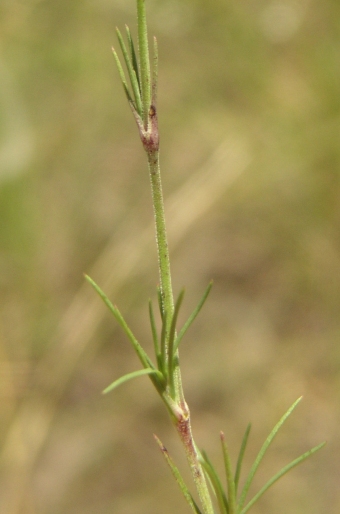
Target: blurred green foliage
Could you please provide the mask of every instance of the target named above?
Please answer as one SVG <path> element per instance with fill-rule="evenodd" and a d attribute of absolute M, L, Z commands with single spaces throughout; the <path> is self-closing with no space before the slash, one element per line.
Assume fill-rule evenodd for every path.
<path fill-rule="evenodd" d="M 182 347 L 183 379 L 191 406 L 196 437 L 215 462 L 219 462 L 218 430 L 223 429 L 230 447 L 238 446 L 249 419 L 255 426 L 249 448 L 255 453 L 269 429 L 298 395 L 306 398 L 280 435 L 255 488 L 290 459 L 326 438 L 329 446 L 270 490 L 253 513 L 336 514 L 340 509 L 339 479 L 340 287 L 340 3 L 334 0 L 255 0 L 147 0 L 151 33 L 158 37 L 160 57 L 159 113 L 165 198 L 171 197 L 174 215 L 170 235 L 176 293 L 185 284 L 188 314 L 211 277 L 215 283 L 210 299 Z M 135 28 L 134 0 L 1 0 L 0 9 L 0 411 L 1 460 L 0 511 L 7 514 L 144 514 L 161 513 L 186 512 L 186 507 L 155 446 L 151 432 L 158 433 L 178 463 L 186 467 L 166 417 L 146 378 L 103 398 L 99 392 L 122 373 L 137 368 L 137 362 L 125 338 L 85 282 L 82 272 L 89 272 L 119 306 L 141 340 L 151 342 L 147 319 L 147 298 L 154 295 L 157 282 L 156 252 L 152 240 L 151 206 L 145 157 L 123 93 L 110 49 L 116 42 L 114 26 Z M 239 147 L 234 161 L 228 151 Z M 216 147 L 223 150 L 221 159 L 216 158 Z M 240 171 L 228 184 L 235 167 Z M 215 189 L 208 186 L 218 176 Z"/>

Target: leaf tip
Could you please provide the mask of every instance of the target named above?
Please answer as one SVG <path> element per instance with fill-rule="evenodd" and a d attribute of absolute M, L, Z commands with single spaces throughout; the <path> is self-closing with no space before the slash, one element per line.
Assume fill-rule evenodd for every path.
<path fill-rule="evenodd" d="M 84 274 L 84 278 L 91 284 L 93 284 L 93 281 L 91 277 L 85 273 Z"/>
<path fill-rule="evenodd" d="M 153 434 L 153 436 L 157 443 L 160 449 L 163 453 L 168 453 L 166 448 L 156 434 Z"/>

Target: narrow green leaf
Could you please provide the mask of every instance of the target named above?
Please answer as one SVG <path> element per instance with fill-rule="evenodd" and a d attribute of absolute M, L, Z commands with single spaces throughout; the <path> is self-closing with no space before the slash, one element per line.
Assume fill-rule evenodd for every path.
<path fill-rule="evenodd" d="M 136 105 L 138 114 L 142 117 L 143 113 L 143 108 L 141 98 L 141 93 L 140 91 L 136 73 L 133 67 L 133 64 L 131 60 L 127 50 L 121 34 L 118 28 L 116 28 L 118 39 L 123 55 L 129 76 L 132 89 L 134 94 L 135 104 Z"/>
<path fill-rule="evenodd" d="M 160 380 L 162 380 L 163 379 L 162 374 L 158 371 L 151 368 L 147 368 L 140 370 L 126 374 L 118 379 L 116 380 L 103 390 L 103 394 L 106 394 L 110 392 L 117 387 L 126 382 L 137 377 L 144 375 L 149 375 L 153 374 L 157 375 Z"/>
<path fill-rule="evenodd" d="M 138 80 L 139 89 L 141 89 L 140 86 L 140 81 L 138 65 L 135 49 L 133 41 L 129 27 L 126 24 L 126 30 L 129 47 L 131 58 L 133 68 L 136 74 L 137 82 Z"/>
<path fill-rule="evenodd" d="M 86 280 L 90 283 L 114 316 L 126 334 L 133 346 L 144 368 L 156 369 L 152 362 L 140 344 L 137 340 L 128 326 L 120 312 L 116 306 L 114 306 L 101 289 L 88 275 L 85 275 Z"/>
<path fill-rule="evenodd" d="M 167 368 L 167 357 L 168 359 L 167 350 L 166 332 L 167 322 L 167 314 L 168 313 L 164 312 L 162 323 L 161 338 L 161 355 L 162 369 L 167 376 L 168 371 Z"/>
<path fill-rule="evenodd" d="M 174 369 L 176 364 L 174 358 L 175 357 L 174 350 L 174 341 L 176 334 L 176 326 L 179 312 L 183 299 L 185 292 L 184 288 L 180 293 L 177 300 L 175 304 L 174 312 L 172 317 L 169 336 L 168 349 L 168 373 L 170 388 L 172 393 L 174 394 L 174 382 L 173 377 Z"/>
<path fill-rule="evenodd" d="M 275 475 L 271 478 L 242 510 L 240 514 L 245 514 L 264 493 L 278 480 L 289 471 L 296 466 L 301 463 L 323 447 L 326 443 L 324 442 L 309 450 L 300 456 L 284 467 Z"/>
<path fill-rule="evenodd" d="M 235 476 L 234 483 L 235 481 L 235 494 L 237 494 L 238 487 L 241 471 L 244 456 L 249 436 L 251 428 L 251 424 L 249 423 L 247 427 L 242 441 L 240 450 L 237 462 Z"/>
<path fill-rule="evenodd" d="M 152 303 L 151 298 L 149 301 L 149 315 L 152 334 L 154 346 L 154 349 L 158 365 L 158 368 L 161 369 L 162 367 L 161 355 L 159 346 L 159 342 L 158 338 L 156 325 L 154 315 Z"/>
<path fill-rule="evenodd" d="M 167 450 L 158 437 L 154 433 L 154 437 L 167 463 L 171 470 L 173 475 L 183 494 L 187 502 L 195 514 L 202 514 L 200 510 L 195 502 L 178 469 L 174 463 Z"/>
<path fill-rule="evenodd" d="M 210 461 L 207 456 L 205 452 L 202 452 L 201 456 L 201 460 L 203 467 L 209 478 L 217 499 L 219 507 L 220 514 L 230 514 L 228 501 L 224 491 L 219 477 L 215 469 Z"/>
<path fill-rule="evenodd" d="M 221 431 L 220 435 L 224 460 L 225 469 L 228 492 L 228 496 L 229 514 L 236 514 L 236 491 L 234 479 L 232 471 L 231 461 L 227 445 L 225 441 L 224 433 Z"/>
<path fill-rule="evenodd" d="M 143 110 L 144 127 L 147 131 L 148 125 L 148 114 L 151 102 L 151 89 L 149 53 L 147 27 L 146 17 L 145 0 L 137 0 L 138 35 L 138 42 L 140 66 L 141 87 Z"/>
<path fill-rule="evenodd" d="M 238 509 L 241 510 L 242 509 L 249 489 L 255 474 L 269 446 L 273 440 L 277 433 L 280 428 L 296 407 L 303 397 L 299 397 L 293 404 L 282 417 L 271 432 L 264 443 L 259 452 L 251 468 L 241 494 L 238 504 Z"/>
<path fill-rule="evenodd" d="M 120 77 L 126 96 L 130 104 L 135 105 L 131 95 L 128 87 L 123 69 L 118 56 L 114 48 L 112 48 L 112 50 L 116 63 Z"/>
<path fill-rule="evenodd" d="M 174 351 L 177 351 L 179 345 L 185 333 L 193 322 L 202 308 L 207 298 L 212 287 L 212 281 L 211 281 L 205 291 L 201 299 L 195 309 L 186 322 L 180 331 L 175 341 L 174 346 Z"/>
<path fill-rule="evenodd" d="M 134 335 L 128 326 L 122 315 L 116 306 L 114 306 L 101 289 L 88 275 L 85 275 L 86 280 L 90 283 L 114 316 L 126 334 L 132 344 L 134 349 L 142 364 L 145 369 L 149 368 L 158 371 L 154 365 L 149 357 L 135 337 Z M 166 385 L 164 375 L 156 373 L 154 374 L 150 374 L 150 378 L 155 387 L 161 396 L 163 396 L 164 390 Z M 160 381 L 160 376 L 162 378 Z"/>

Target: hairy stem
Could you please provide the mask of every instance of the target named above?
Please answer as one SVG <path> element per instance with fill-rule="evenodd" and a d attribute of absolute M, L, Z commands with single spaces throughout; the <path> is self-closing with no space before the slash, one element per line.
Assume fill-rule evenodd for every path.
<path fill-rule="evenodd" d="M 155 223 L 160 283 L 160 289 L 163 313 L 166 312 L 165 323 L 165 355 L 168 356 L 168 345 L 172 319 L 174 311 L 174 305 L 171 276 L 169 252 L 166 229 L 163 197 L 159 161 L 159 152 L 148 152 L 148 159 Z M 173 382 L 174 390 L 171 395 L 176 403 L 184 402 L 184 398 L 179 365 L 178 351 L 175 355 L 176 365 L 173 372 Z"/>
<path fill-rule="evenodd" d="M 159 151 L 154 152 L 148 152 L 148 158 L 154 213 L 156 229 L 156 235 L 162 304 L 163 311 L 169 313 L 166 317 L 166 335 L 165 340 L 168 341 L 172 317 L 174 312 L 174 304 L 172 288 L 169 253 L 166 230 L 164 208 L 159 161 Z M 181 409 L 177 409 L 176 422 L 176 428 L 183 443 L 192 474 L 202 505 L 205 514 L 214 514 L 211 500 L 204 475 L 192 435 L 189 410 L 184 398 L 180 370 L 178 360 L 178 352 L 176 352 L 177 365 L 174 370 L 174 401 Z"/>
<path fill-rule="evenodd" d="M 178 432 L 185 449 L 186 454 L 194 481 L 199 495 L 204 514 L 214 514 L 214 511 L 210 495 L 203 470 L 199 460 L 197 449 L 192 435 L 189 409 L 186 403 L 182 402 L 182 412 L 178 419 L 176 426 Z"/>
<path fill-rule="evenodd" d="M 174 310 L 174 305 L 170 267 L 169 251 L 168 246 L 166 230 L 163 197 L 159 161 L 159 152 L 148 152 L 148 159 L 151 187 L 155 221 L 156 229 L 156 237 L 158 256 L 158 260 L 160 279 L 160 285 L 163 311 L 167 313 L 169 327 Z"/>
<path fill-rule="evenodd" d="M 170 266 L 170 262 L 165 220 L 164 205 L 159 160 L 159 148 L 158 117 L 156 107 L 158 50 L 156 40 L 154 40 L 154 61 L 152 87 L 151 79 L 145 6 L 145 0 L 137 0 L 138 32 L 138 38 L 141 84 L 141 95 L 143 107 L 142 120 L 135 115 L 143 146 L 147 153 L 156 231 L 156 237 L 160 283 L 161 307 L 165 324 L 164 343 L 164 369 L 170 369 L 167 393 L 173 402 L 172 417 L 183 444 L 201 502 L 204 514 L 214 514 L 212 503 L 203 471 L 199 461 L 198 453 L 192 436 L 189 411 L 184 398 L 177 350 L 169 356 L 169 345 L 171 326 L 174 314 L 174 304 Z"/>
<path fill-rule="evenodd" d="M 150 66 L 148 44 L 147 26 L 145 4 L 145 0 L 137 0 L 138 35 L 138 42 L 140 62 L 141 84 L 141 93 L 143 105 L 143 113 L 144 129 L 147 130 L 148 118 L 148 113 L 151 102 L 151 91 Z"/>

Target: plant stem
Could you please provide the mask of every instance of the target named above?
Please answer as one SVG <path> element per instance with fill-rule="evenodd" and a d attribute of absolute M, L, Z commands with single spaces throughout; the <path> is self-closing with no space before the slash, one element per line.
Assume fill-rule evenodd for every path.
<path fill-rule="evenodd" d="M 159 161 L 159 151 L 148 153 L 148 160 L 151 186 L 156 232 L 156 239 L 157 245 L 161 295 L 163 312 L 167 312 L 168 328 L 170 327 L 172 317 L 174 310 L 174 305 L 170 267 L 169 251 L 168 246 L 165 221 L 164 205 L 161 180 Z"/>
<path fill-rule="evenodd" d="M 172 287 L 169 252 L 166 230 L 164 207 L 159 160 L 159 148 L 158 117 L 156 107 L 157 83 L 157 68 L 158 58 L 157 43 L 154 39 L 154 56 L 153 79 L 151 85 L 150 62 L 149 57 L 147 27 L 145 5 L 145 0 L 137 0 L 138 38 L 140 68 L 141 94 L 143 109 L 143 128 L 135 113 L 143 146 L 147 153 L 153 205 L 156 231 L 156 237 L 160 283 L 161 305 L 165 326 L 164 349 L 164 368 L 168 368 L 169 360 L 169 340 L 172 321 L 174 313 L 174 301 Z M 184 398 L 179 362 L 178 351 L 171 356 L 174 360 L 174 364 L 170 363 L 170 368 L 173 372 L 172 377 L 169 377 L 169 388 L 168 393 L 173 402 L 172 417 L 184 447 L 193 477 L 201 502 L 204 514 L 214 514 L 213 508 L 209 492 L 194 440 L 192 435 L 189 409 Z"/>
<path fill-rule="evenodd" d="M 200 463 L 197 448 L 192 435 L 190 416 L 189 409 L 185 401 L 181 404 L 182 410 L 182 414 L 178 417 L 178 421 L 176 427 L 182 442 L 184 446 L 187 458 L 196 487 L 200 499 L 204 514 L 214 514 L 214 511 L 210 495 L 205 477 L 204 472 Z"/>
<path fill-rule="evenodd" d="M 165 323 L 165 356 L 168 357 L 168 344 L 172 318 L 174 311 L 174 303 L 172 287 L 169 252 L 166 229 L 164 206 L 159 160 L 159 151 L 154 152 L 148 152 L 148 159 L 151 188 L 155 222 L 159 272 L 162 309 L 166 314 Z M 184 402 L 184 398 L 180 370 L 178 360 L 178 352 L 176 352 L 177 364 L 174 370 L 174 390 L 170 393 L 174 400 L 178 404 Z"/>
<path fill-rule="evenodd" d="M 170 314 L 166 316 L 166 335 L 165 339 L 167 342 L 170 329 L 171 321 L 174 311 L 174 304 L 172 288 L 169 253 L 166 230 L 164 207 L 159 161 L 159 151 L 154 152 L 148 152 L 148 159 L 156 232 L 161 295 L 163 306 L 163 311 Z M 214 514 L 213 508 L 203 470 L 200 464 L 195 442 L 192 435 L 189 409 L 185 401 L 182 386 L 179 364 L 174 368 L 174 401 L 179 408 L 175 414 L 176 422 L 175 420 L 176 428 L 183 443 L 192 474 L 202 505 L 205 514 Z"/>
<path fill-rule="evenodd" d="M 138 42 L 140 62 L 141 80 L 141 93 L 143 105 L 143 113 L 144 129 L 147 130 L 148 120 L 148 115 L 151 99 L 150 65 L 148 45 L 147 26 L 145 4 L 145 0 L 137 0 L 138 35 Z"/>

